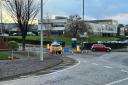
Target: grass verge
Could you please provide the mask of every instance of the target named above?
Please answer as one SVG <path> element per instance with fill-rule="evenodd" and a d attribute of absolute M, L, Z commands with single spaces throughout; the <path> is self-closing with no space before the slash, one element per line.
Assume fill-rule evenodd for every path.
<path fill-rule="evenodd" d="M 0 52 L 0 60 L 8 60 L 8 57 L 10 55 L 4 52 Z"/>

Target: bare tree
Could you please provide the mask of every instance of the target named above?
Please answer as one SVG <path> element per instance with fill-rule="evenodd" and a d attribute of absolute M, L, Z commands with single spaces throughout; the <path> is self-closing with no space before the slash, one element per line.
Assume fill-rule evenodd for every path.
<path fill-rule="evenodd" d="M 83 20 L 82 20 L 80 16 L 76 15 L 72 15 L 70 16 L 69 17 L 69 18 L 66 24 L 66 27 L 65 32 L 71 35 L 71 36 L 76 38 L 78 34 L 83 34 L 81 33 L 87 32 L 88 34 L 88 28 L 87 30 L 88 26 Z"/>
<path fill-rule="evenodd" d="M 22 47 L 24 51 L 25 49 L 25 41 L 27 34 L 28 29 L 29 31 L 29 23 L 32 23 L 33 20 L 38 13 L 39 11 L 38 3 L 36 4 L 34 0 L 10 0 L 6 3 L 6 7 L 12 18 L 18 25 L 18 26 L 20 29 L 22 36 Z"/>
<path fill-rule="evenodd" d="M 121 35 L 120 34 L 120 29 L 125 26 L 122 24 L 118 24 L 117 29 L 117 36 Z"/>

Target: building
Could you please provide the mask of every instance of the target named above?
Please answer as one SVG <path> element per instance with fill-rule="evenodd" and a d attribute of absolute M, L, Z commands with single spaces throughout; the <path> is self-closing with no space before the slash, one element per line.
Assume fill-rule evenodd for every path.
<path fill-rule="evenodd" d="M 120 36 L 128 36 L 128 25 L 126 25 L 122 27 L 120 29 Z"/>
<path fill-rule="evenodd" d="M 91 35 L 96 36 L 109 36 L 107 37 L 112 36 L 116 36 L 117 35 L 117 31 L 118 21 L 109 19 L 110 20 L 89 20 L 84 22 L 87 23 L 88 23 L 91 29 L 91 31 L 94 33 Z M 64 32 L 66 23 L 67 23 L 67 18 L 65 17 L 66 18 L 61 17 L 57 17 L 54 19 L 45 19 L 43 22 L 43 31 L 47 32 L 45 31 L 55 32 L 53 33 L 58 32 L 62 32 L 60 33 Z M 40 22 L 38 26 L 38 31 L 40 31 L 41 27 L 41 26 Z"/>
<path fill-rule="evenodd" d="M 113 25 L 118 25 L 118 21 L 117 20 L 107 19 L 105 20 L 88 20 L 84 22 L 86 22 L 98 24 L 103 24 L 112 25 L 115 24 Z"/>
<path fill-rule="evenodd" d="M 44 19 L 43 22 L 43 29 L 44 33 L 48 34 L 45 32 L 49 32 L 49 30 L 51 34 L 55 34 L 59 33 L 62 34 L 63 33 L 65 29 L 65 25 L 67 21 L 67 18 L 65 17 L 55 17 L 55 19 Z M 41 29 L 41 24 L 39 21 L 38 27 L 38 31 L 42 30 Z"/>
<path fill-rule="evenodd" d="M 20 30 L 17 23 L 3 23 L 2 28 L 0 30 L 0 34 L 5 33 L 7 30 L 9 33 L 20 32 Z M 31 32 L 32 31 L 37 31 L 38 29 L 38 25 L 34 24 L 30 24 L 32 25 L 29 25 L 29 30 L 27 30 Z"/>
<path fill-rule="evenodd" d="M 118 35 L 122 36 L 125 36 L 125 27 L 121 27 L 120 30 L 120 34 Z"/>
<path fill-rule="evenodd" d="M 92 30 L 94 35 L 97 36 L 109 36 L 107 37 L 112 36 L 116 36 L 117 35 L 117 31 L 118 21 L 114 20 L 110 20 L 112 19 L 108 20 L 94 20 L 84 21 L 89 24 Z"/>

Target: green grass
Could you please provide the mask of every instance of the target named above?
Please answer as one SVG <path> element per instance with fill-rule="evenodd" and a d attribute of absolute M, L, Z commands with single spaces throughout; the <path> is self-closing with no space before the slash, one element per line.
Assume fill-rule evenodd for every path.
<path fill-rule="evenodd" d="M 40 37 L 38 36 L 28 36 L 27 35 L 26 40 L 40 40 Z M 10 38 L 13 38 L 22 39 L 22 36 L 10 36 Z"/>
<path fill-rule="evenodd" d="M 119 39 L 115 37 L 91 37 L 87 39 L 86 40 L 90 42 L 103 41 L 103 42 L 110 41 L 114 41 Z"/>
<path fill-rule="evenodd" d="M 10 54 L 8 54 L 4 52 L 0 52 L 0 60 L 7 60 L 9 55 Z"/>

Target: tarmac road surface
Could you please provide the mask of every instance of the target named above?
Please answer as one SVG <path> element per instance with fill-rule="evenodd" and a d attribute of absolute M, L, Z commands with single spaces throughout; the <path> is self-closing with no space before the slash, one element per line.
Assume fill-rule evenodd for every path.
<path fill-rule="evenodd" d="M 64 69 L 60 69 L 55 71 L 53 71 L 53 73 L 42 75 L 32 75 L 28 77 L 23 77 L 19 79 L 7 81 L 0 82 L 0 85 L 128 85 L 128 53 L 126 52 L 115 52 L 105 53 L 96 52 L 92 53 L 88 53 L 80 54 L 69 55 L 69 57 L 73 58 L 79 61 L 78 62 L 78 63 L 74 65 Z"/>

